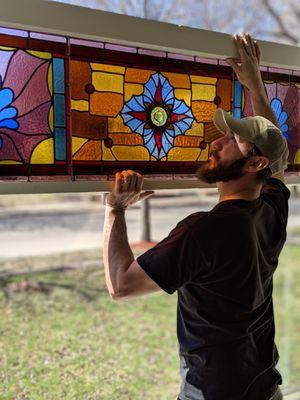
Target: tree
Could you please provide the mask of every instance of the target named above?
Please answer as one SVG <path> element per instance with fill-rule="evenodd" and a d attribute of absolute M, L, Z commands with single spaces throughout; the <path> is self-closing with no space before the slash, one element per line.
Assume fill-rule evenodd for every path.
<path fill-rule="evenodd" d="M 300 3 L 296 0 L 289 0 L 285 2 L 280 2 L 280 4 L 272 2 L 269 0 L 261 0 L 268 12 L 277 24 L 277 29 L 271 32 L 264 32 L 270 35 L 274 39 L 278 38 L 283 39 L 287 42 L 295 45 L 299 44 L 300 40 Z"/>
<path fill-rule="evenodd" d="M 164 1 L 156 0 L 51 0 L 113 12 L 183 25 L 227 33 L 231 34 L 244 31 L 250 33 L 256 37 L 262 39 L 293 44 L 296 45 L 300 42 L 300 6 L 298 0 L 287 0 L 284 2 L 281 0 L 248 0 L 246 5 L 244 0 L 233 0 L 224 2 L 223 0 L 168 0 Z"/>

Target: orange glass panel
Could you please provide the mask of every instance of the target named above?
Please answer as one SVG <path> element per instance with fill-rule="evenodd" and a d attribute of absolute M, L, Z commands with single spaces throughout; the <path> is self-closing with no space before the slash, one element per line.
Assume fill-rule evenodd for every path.
<path fill-rule="evenodd" d="M 192 104 L 192 111 L 194 115 L 197 122 L 207 122 L 212 121 L 214 113 L 217 107 L 214 103 L 203 101 L 193 101 Z"/>
<path fill-rule="evenodd" d="M 125 75 L 125 81 L 128 82 L 137 83 L 141 83 L 143 84 L 147 82 L 148 81 L 150 77 L 155 71 L 146 70 L 142 69 L 132 68 L 127 68 Z"/>
<path fill-rule="evenodd" d="M 85 144 L 74 154 L 73 159 L 75 160 L 96 161 L 101 160 L 102 156 L 102 148 L 101 141 L 90 140 Z"/>
<path fill-rule="evenodd" d="M 174 73 L 166 72 L 161 73 L 168 79 L 171 85 L 175 88 L 180 88 L 185 89 L 185 88 L 189 89 L 191 86 L 189 75 L 183 74 Z"/>
<path fill-rule="evenodd" d="M 114 145 L 143 145 L 143 139 L 141 135 L 134 133 L 129 133 L 125 134 L 109 134 L 109 138 L 111 138 L 113 142 Z"/>
<path fill-rule="evenodd" d="M 204 133 L 205 141 L 209 143 L 218 138 L 222 136 L 222 133 L 218 131 L 218 130 L 213 123 L 214 122 L 209 122 L 204 124 Z"/>
<path fill-rule="evenodd" d="M 220 103 L 219 106 L 227 111 L 231 111 L 231 99 L 232 85 L 232 81 L 228 79 L 218 79 L 217 84 L 217 95 L 220 99 Z"/>
<path fill-rule="evenodd" d="M 71 71 L 72 81 L 77 83 L 71 85 L 71 93 L 72 99 L 76 100 L 77 99 L 81 99 L 88 100 L 89 96 L 86 90 L 86 85 L 91 83 L 92 77 L 92 72 L 89 63 L 79 61 L 71 60 Z"/>
<path fill-rule="evenodd" d="M 107 121 L 105 117 L 94 116 L 89 114 L 88 112 L 73 111 L 72 112 L 72 123 L 73 135 L 91 139 L 101 139 L 106 137 L 107 131 L 107 126 L 106 128 Z"/>
<path fill-rule="evenodd" d="M 102 92 L 94 92 L 90 97 L 90 110 L 91 114 L 96 115 L 103 116 L 116 117 L 122 109 L 123 105 L 123 95 L 119 94 Z"/>
<path fill-rule="evenodd" d="M 174 146 L 183 147 L 199 147 L 200 143 L 202 139 L 201 137 L 183 136 L 177 136 L 174 140 Z"/>

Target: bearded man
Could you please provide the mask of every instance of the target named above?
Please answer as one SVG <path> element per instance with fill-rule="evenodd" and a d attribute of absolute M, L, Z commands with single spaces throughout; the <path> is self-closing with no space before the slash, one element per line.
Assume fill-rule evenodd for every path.
<path fill-rule="evenodd" d="M 213 209 L 207 212 L 196 212 L 178 223 L 166 238 L 135 260 L 129 245 L 126 232 L 125 209 L 130 205 L 152 194 L 148 192 L 141 193 L 142 176 L 134 171 L 125 171 L 116 174 L 115 185 L 107 200 L 104 234 L 104 261 L 107 287 L 112 298 L 117 300 L 128 299 L 162 290 L 170 294 L 176 291 L 178 296 L 177 319 L 177 331 L 182 382 L 178 400 L 280 400 L 282 396 L 279 387 L 282 378 L 276 368 L 278 354 L 274 339 L 275 333 L 272 297 L 273 275 L 278 263 L 278 258 L 286 239 L 289 191 L 285 185 L 283 171 L 287 168 L 288 147 L 269 104 L 259 68 L 260 51 L 257 44 L 248 34 L 234 37 L 240 57 L 240 64 L 234 59 L 228 60 L 239 80 L 250 92 L 255 116 L 237 120 L 220 108 L 216 110 L 213 123 L 223 135 L 211 143 L 209 158 L 197 171 L 197 177 L 205 182 L 216 183 L 219 191 L 219 201 Z"/>

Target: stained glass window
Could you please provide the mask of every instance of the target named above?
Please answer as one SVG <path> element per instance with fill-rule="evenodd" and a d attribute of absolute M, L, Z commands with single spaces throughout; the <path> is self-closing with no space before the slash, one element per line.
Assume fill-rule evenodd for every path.
<path fill-rule="evenodd" d="M 249 95 L 234 77 L 231 69 L 221 60 L 203 58 L 115 44 L 97 42 L 5 28 L 0 28 L 0 176 L 5 177 L 15 176 L 44 177 L 55 176 L 75 180 L 80 176 L 88 177 L 113 174 L 117 170 L 131 167 L 143 173 L 156 174 L 193 174 L 201 162 L 207 161 L 209 145 L 219 134 L 212 122 L 213 115 L 217 107 L 222 107 L 238 118 L 252 114 Z M 262 71 L 271 105 L 290 147 L 289 170 L 300 170 L 300 127 L 299 102 L 300 76 L 295 71 L 279 70 L 263 67 Z"/>

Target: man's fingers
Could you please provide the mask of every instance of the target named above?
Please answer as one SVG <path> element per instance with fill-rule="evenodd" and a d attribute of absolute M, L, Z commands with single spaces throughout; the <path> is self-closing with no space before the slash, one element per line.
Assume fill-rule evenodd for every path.
<path fill-rule="evenodd" d="M 248 57 L 251 56 L 251 46 L 249 44 L 247 40 L 247 37 L 245 33 L 241 36 L 241 42 L 244 49 L 246 53 L 246 54 Z"/>
<path fill-rule="evenodd" d="M 134 174 L 130 174 L 127 179 L 129 179 L 129 185 L 128 187 L 129 191 L 134 192 L 135 192 L 136 188 L 137 178 L 138 180 L 136 172 L 135 174 L 134 172 Z"/>
<path fill-rule="evenodd" d="M 255 57 L 256 57 L 256 51 L 254 43 L 254 41 L 251 36 L 250 34 L 246 34 L 245 36 L 247 44 L 248 44 L 247 48 L 249 53 L 250 51 L 251 53 L 251 55 Z"/>
<path fill-rule="evenodd" d="M 261 54 L 260 48 L 257 42 L 258 41 L 254 41 L 254 45 L 256 53 L 256 56 L 258 60 L 258 62 L 260 62 Z"/>
<path fill-rule="evenodd" d="M 236 46 L 242 60 L 246 58 L 248 58 L 248 54 L 246 50 L 244 41 L 242 36 L 240 35 L 235 35 L 234 37 Z"/>
<path fill-rule="evenodd" d="M 126 192 L 128 192 L 131 184 L 131 177 L 130 179 L 131 170 L 125 170 L 121 172 L 124 178 L 123 185 L 122 189 L 123 193 Z"/>
<path fill-rule="evenodd" d="M 122 192 L 123 176 L 120 172 L 117 172 L 115 175 L 114 187 L 113 189 L 117 194 L 118 192 L 118 194 Z"/>
<path fill-rule="evenodd" d="M 135 185 L 135 178 L 132 177 L 135 175 L 134 171 L 130 170 L 125 170 L 121 172 L 124 178 L 123 187 L 122 186 L 123 192 L 128 191 L 132 191 L 132 187 L 136 186 Z"/>
<path fill-rule="evenodd" d="M 138 192 L 140 192 L 142 189 L 143 180 L 143 176 L 141 174 L 137 174 L 137 178 L 135 191 Z"/>

